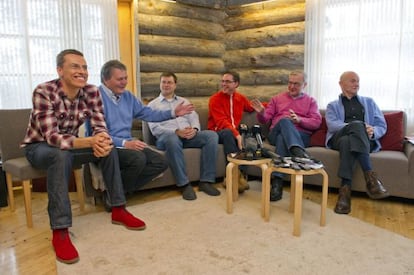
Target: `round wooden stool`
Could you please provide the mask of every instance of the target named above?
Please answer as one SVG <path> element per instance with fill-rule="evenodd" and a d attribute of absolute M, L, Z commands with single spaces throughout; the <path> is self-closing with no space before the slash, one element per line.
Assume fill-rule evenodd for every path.
<path fill-rule="evenodd" d="M 270 197 L 271 175 L 272 172 L 277 172 L 291 175 L 291 186 L 290 199 L 289 212 L 294 212 L 294 217 L 293 236 L 300 236 L 300 232 L 302 211 L 303 182 L 303 175 L 310 175 L 321 174 L 323 178 L 322 191 L 321 213 L 320 220 L 320 225 L 325 227 L 326 221 L 326 213 L 328 193 L 328 176 L 324 168 L 308 170 L 296 170 L 289 168 L 276 167 L 270 164 L 264 175 L 264 180 L 262 189 L 264 194 L 263 204 L 262 208 L 265 221 L 269 221 L 270 209 Z"/>
<path fill-rule="evenodd" d="M 238 200 L 238 192 L 239 170 L 239 165 L 252 165 L 260 167 L 262 171 L 262 217 L 264 214 L 263 204 L 264 196 L 264 173 L 269 167 L 271 160 L 272 159 L 266 158 L 254 160 L 250 160 L 234 158 L 230 156 L 227 156 L 228 163 L 226 169 L 226 184 L 227 206 L 227 212 L 230 214 L 233 210 L 233 201 Z"/>

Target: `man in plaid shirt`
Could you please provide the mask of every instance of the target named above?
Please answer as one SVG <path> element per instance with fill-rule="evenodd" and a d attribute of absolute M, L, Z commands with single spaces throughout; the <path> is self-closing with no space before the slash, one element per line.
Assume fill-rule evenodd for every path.
<path fill-rule="evenodd" d="M 71 206 L 68 191 L 69 178 L 73 166 L 89 162 L 96 162 L 102 170 L 105 183 L 110 198 L 112 209 L 112 223 L 123 225 L 130 230 L 143 230 L 146 226 L 143 221 L 135 217 L 125 209 L 126 200 L 124 194 L 120 172 L 117 152 L 114 148 L 105 123 L 100 95 L 96 86 L 87 84 L 88 74 L 87 65 L 82 53 L 72 49 L 67 49 L 57 55 L 57 72 L 60 78 L 38 85 L 33 92 L 33 107 L 26 135 L 22 143 L 28 160 L 35 168 L 47 170 L 48 211 L 53 235 L 52 243 L 58 260 L 67 263 L 73 263 L 79 260 L 78 252 L 71 242 L 67 229 L 72 226 L 72 219 Z M 78 131 L 80 126 L 89 118 L 93 132 L 91 137 L 78 137 Z"/>

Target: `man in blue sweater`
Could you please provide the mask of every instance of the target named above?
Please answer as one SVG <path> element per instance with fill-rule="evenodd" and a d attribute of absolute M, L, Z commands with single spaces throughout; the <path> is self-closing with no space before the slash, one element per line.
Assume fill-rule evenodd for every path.
<path fill-rule="evenodd" d="M 152 149 L 144 142 L 132 137 L 131 131 L 133 119 L 138 119 L 155 122 L 167 120 L 190 113 L 194 110 L 193 104 L 178 104 L 175 109 L 158 110 L 154 110 L 146 106 L 129 91 L 125 89 L 128 82 L 127 67 L 118 60 L 110 60 L 104 64 L 101 70 L 101 80 L 102 84 L 99 88 L 104 107 L 104 114 L 108 130 L 114 144 L 118 149 L 119 160 L 123 185 L 125 192 L 132 192 L 137 190 L 167 169 L 168 163 L 162 155 Z"/>
<path fill-rule="evenodd" d="M 339 151 L 340 159 L 340 163 L 338 171 L 338 175 L 342 180 L 337 203 L 334 210 L 337 214 L 348 214 L 351 210 L 351 189 L 353 173 L 356 161 L 359 163 L 364 173 L 366 184 L 366 191 L 370 198 L 375 199 L 381 199 L 390 196 L 372 168 L 370 157 L 370 152 L 377 152 L 382 148 L 379 139 L 386 133 L 387 127 L 383 114 L 372 98 L 357 95 L 359 88 L 359 77 L 355 72 L 347 71 L 342 74 L 339 82 L 342 92 L 338 99 L 328 104 L 326 111 L 326 120 L 328 129 L 326 141 L 326 147 Z"/>

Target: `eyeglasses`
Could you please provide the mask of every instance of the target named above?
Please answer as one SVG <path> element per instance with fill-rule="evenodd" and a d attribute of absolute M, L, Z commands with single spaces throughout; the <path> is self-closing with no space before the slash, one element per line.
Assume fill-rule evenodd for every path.
<path fill-rule="evenodd" d="M 225 83 L 228 84 L 233 83 L 236 81 L 225 80 L 221 80 L 221 83 Z"/>
<path fill-rule="evenodd" d="M 298 87 L 302 85 L 304 83 L 296 82 L 288 82 L 289 87 L 290 85 Z"/>
<path fill-rule="evenodd" d="M 88 70 L 88 66 L 86 65 L 82 65 L 74 63 L 72 63 L 68 66 L 73 70 L 78 70 L 76 71 L 82 70 L 86 71 Z"/>

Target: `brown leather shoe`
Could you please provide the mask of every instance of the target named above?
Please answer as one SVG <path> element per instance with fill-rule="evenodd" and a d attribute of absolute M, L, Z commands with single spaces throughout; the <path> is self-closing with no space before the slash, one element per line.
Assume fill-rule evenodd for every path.
<path fill-rule="evenodd" d="M 244 191 L 249 189 L 250 187 L 247 182 L 246 176 L 241 172 L 240 171 L 239 178 L 238 191 L 239 193 L 243 193 Z"/>
<path fill-rule="evenodd" d="M 238 187 L 238 193 L 243 193 L 244 191 L 249 189 L 251 187 L 248 184 L 246 179 L 244 175 L 240 172 Z M 225 176 L 222 183 L 222 187 L 223 186 L 225 190 L 226 188 L 226 177 Z"/>
<path fill-rule="evenodd" d="M 338 200 L 335 207 L 334 212 L 340 214 L 346 214 L 350 213 L 351 209 L 351 187 L 348 185 L 344 185 L 340 187 L 339 191 Z"/>
<path fill-rule="evenodd" d="M 367 192 L 368 196 L 372 199 L 382 199 L 388 197 L 389 195 L 388 191 L 386 190 L 381 182 L 377 177 L 376 173 L 372 171 L 365 171 L 364 174 L 366 182 L 367 188 Z"/>

